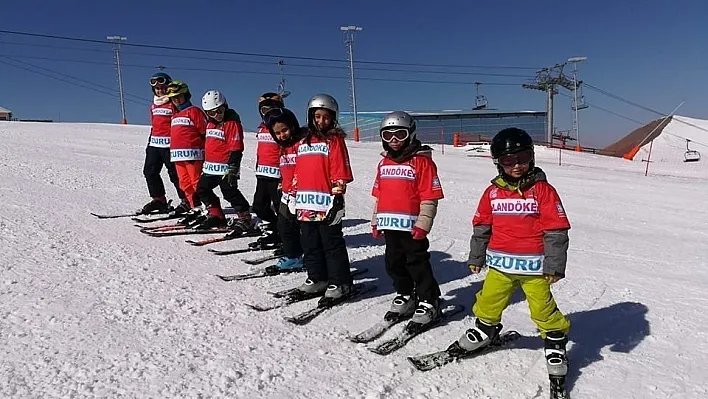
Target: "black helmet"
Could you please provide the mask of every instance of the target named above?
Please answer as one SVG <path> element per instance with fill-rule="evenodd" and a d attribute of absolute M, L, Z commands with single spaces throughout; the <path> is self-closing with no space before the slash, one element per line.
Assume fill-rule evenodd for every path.
<path fill-rule="evenodd" d="M 501 156 L 520 152 L 529 149 L 533 152 L 533 140 L 525 130 L 513 127 L 504 129 L 497 133 L 492 140 L 491 145 L 491 152 L 492 158 L 497 159 Z"/>
<path fill-rule="evenodd" d="M 262 111 L 262 107 L 266 106 L 274 108 L 284 108 L 284 102 L 281 95 L 277 93 L 272 92 L 268 92 L 261 95 L 258 100 L 258 104 L 259 114 L 263 117 L 264 115 Z"/>

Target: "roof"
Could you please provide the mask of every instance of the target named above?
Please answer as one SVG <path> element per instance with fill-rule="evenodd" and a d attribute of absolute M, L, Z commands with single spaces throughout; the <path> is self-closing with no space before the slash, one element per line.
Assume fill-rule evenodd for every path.
<path fill-rule="evenodd" d="M 490 109 L 485 109 L 481 110 L 453 110 L 431 111 L 404 111 L 415 117 L 449 117 L 472 116 L 492 116 L 515 115 L 525 114 L 530 115 L 545 115 L 546 111 L 531 111 L 527 110 L 513 111 L 509 111 Z M 358 111 L 356 115 L 367 116 L 375 116 L 384 115 L 394 111 Z M 341 115 L 351 115 L 351 112 L 341 112 Z"/>
<path fill-rule="evenodd" d="M 8 109 L 1 107 L 0 108 L 0 113 L 12 113 L 12 111 Z"/>

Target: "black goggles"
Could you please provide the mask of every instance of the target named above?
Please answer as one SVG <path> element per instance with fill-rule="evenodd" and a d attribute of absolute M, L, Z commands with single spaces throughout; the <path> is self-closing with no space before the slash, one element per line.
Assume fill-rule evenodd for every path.
<path fill-rule="evenodd" d="M 267 125 L 274 118 L 280 117 L 284 113 L 282 108 L 277 107 L 265 106 L 264 106 L 260 108 L 260 109 L 263 116 L 263 120 Z M 265 111 L 264 113 L 264 109 L 266 109 Z"/>
<path fill-rule="evenodd" d="M 161 86 L 166 85 L 168 82 L 166 78 L 164 77 L 157 77 L 155 78 L 151 78 L 150 81 L 150 85 L 153 87 L 160 85 Z"/>
<path fill-rule="evenodd" d="M 212 117 L 223 114 L 225 111 L 223 106 L 221 106 L 217 108 L 212 110 L 205 111 L 207 115 L 207 116 Z"/>
<path fill-rule="evenodd" d="M 526 150 L 516 153 L 503 155 L 499 157 L 495 162 L 506 167 L 511 167 L 517 165 L 522 165 L 530 163 L 534 159 L 534 154 L 532 150 Z"/>

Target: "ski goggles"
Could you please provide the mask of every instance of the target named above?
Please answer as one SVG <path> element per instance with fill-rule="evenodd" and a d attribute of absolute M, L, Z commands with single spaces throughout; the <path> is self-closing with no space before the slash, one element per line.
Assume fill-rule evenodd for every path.
<path fill-rule="evenodd" d="M 224 111 L 224 107 L 221 106 L 217 108 L 212 110 L 205 111 L 207 115 L 207 116 L 211 117 L 215 117 L 215 116 L 224 114 L 225 110 Z"/>
<path fill-rule="evenodd" d="M 270 106 L 261 106 L 260 111 L 263 116 L 263 121 L 267 124 L 274 118 L 280 117 L 284 113 L 282 108 Z"/>
<path fill-rule="evenodd" d="M 404 141 L 408 138 L 410 134 L 408 129 L 402 128 L 394 128 L 392 129 L 385 129 L 381 131 L 381 137 L 384 142 L 389 143 L 395 139 L 398 141 Z"/>
<path fill-rule="evenodd" d="M 155 78 L 151 78 L 150 81 L 150 85 L 153 87 L 160 85 L 158 86 L 163 86 L 167 84 L 168 82 L 166 78 L 164 77 L 157 77 Z"/>
<path fill-rule="evenodd" d="M 512 154 L 502 155 L 494 162 L 506 167 L 511 167 L 517 165 L 522 165 L 530 163 L 534 159 L 534 154 L 532 150 L 525 150 L 520 152 Z"/>

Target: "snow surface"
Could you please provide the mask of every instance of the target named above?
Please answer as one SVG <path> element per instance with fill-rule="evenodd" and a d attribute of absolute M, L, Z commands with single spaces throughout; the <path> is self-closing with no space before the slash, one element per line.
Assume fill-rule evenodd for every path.
<path fill-rule="evenodd" d="M 649 170 L 650 174 L 691 176 L 692 177 L 708 178 L 708 120 L 704 120 L 681 116 L 673 116 L 671 120 L 657 137 L 651 142 L 646 142 L 633 158 L 634 163 L 641 164 L 642 171 L 646 166 L 646 160 L 650 161 Z M 687 149 L 686 139 L 693 141 L 688 144 L 688 149 L 698 152 L 701 157 L 699 162 L 684 162 Z"/>
<path fill-rule="evenodd" d="M 504 326 L 524 334 L 514 349 L 456 363 L 426 373 L 416 372 L 404 357 L 444 349 L 473 323 L 468 310 L 384 358 L 346 340 L 345 335 L 363 330 L 381 318 L 394 294 L 383 264 L 384 243 L 369 236 L 370 190 L 380 148 L 376 143 L 348 143 L 356 180 L 349 188 L 345 232 L 353 267 L 370 269 L 362 280 L 376 282 L 378 290 L 362 299 L 323 314 L 306 326 L 294 326 L 281 318 L 307 309 L 308 302 L 258 314 L 242 304 L 275 302 L 265 291 L 294 286 L 306 278 L 302 274 L 226 283 L 213 276 L 252 270 L 238 256 L 217 257 L 184 243 L 184 237 L 154 238 L 140 234 L 129 219 L 98 220 L 88 214 L 134 211 L 148 200 L 142 170 L 148 127 L 140 126 L 0 122 L 0 266 L 0 397 L 10 397 L 303 398 L 541 398 L 549 395 L 541 341 L 520 294 L 515 297 L 503 317 Z M 707 212 L 708 182 L 689 176 L 643 176 L 636 162 L 564 151 L 563 166 L 557 166 L 557 150 L 538 149 L 537 161 L 560 192 L 573 226 L 567 278 L 552 287 L 559 306 L 572 320 L 569 385 L 575 398 L 708 398 L 708 315 Z M 471 220 L 478 198 L 496 171 L 488 158 L 468 157 L 464 150 L 436 147 L 435 156 L 445 194 L 430 239 L 435 272 L 447 301 L 470 306 L 481 283 L 465 266 Z M 241 187 L 252 197 L 255 141 L 249 134 Z M 246 245 L 238 240 L 212 246 L 224 249 Z"/>

